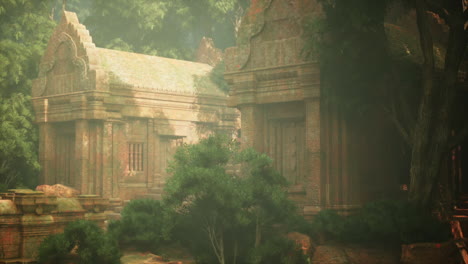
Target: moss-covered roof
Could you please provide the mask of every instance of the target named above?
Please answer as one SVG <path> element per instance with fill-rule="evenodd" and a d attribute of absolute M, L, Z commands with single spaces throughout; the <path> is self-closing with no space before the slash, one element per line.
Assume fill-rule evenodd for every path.
<path fill-rule="evenodd" d="M 61 21 L 55 30 L 50 40 L 45 54 L 41 63 L 42 77 L 53 67 L 58 47 L 62 43 L 66 43 L 70 49 L 69 54 L 74 61 L 73 63 L 82 61 L 84 65 L 79 66 L 85 70 L 81 73 L 86 79 L 87 70 L 99 69 L 108 73 L 110 86 L 119 86 L 123 88 L 173 93 L 218 95 L 225 96 L 214 83 L 209 80 L 209 74 L 212 70 L 212 66 L 202 63 L 174 59 L 96 47 L 92 40 L 92 38 L 85 26 L 80 23 L 75 13 L 64 11 L 62 17 Z"/>
<path fill-rule="evenodd" d="M 109 80 L 111 84 L 114 84 L 152 90 L 173 92 L 180 93 L 196 93 L 221 94 L 215 84 L 210 81 L 208 76 L 212 69 L 210 65 L 206 64 L 147 55 L 101 48 L 97 48 L 102 67 L 109 73 Z M 203 87 L 200 87 L 199 79 L 208 79 L 203 83 Z"/>
<path fill-rule="evenodd" d="M 10 193 L 15 193 L 17 195 L 42 195 L 45 193 L 41 191 L 37 191 L 29 189 L 8 189 L 7 191 Z"/>

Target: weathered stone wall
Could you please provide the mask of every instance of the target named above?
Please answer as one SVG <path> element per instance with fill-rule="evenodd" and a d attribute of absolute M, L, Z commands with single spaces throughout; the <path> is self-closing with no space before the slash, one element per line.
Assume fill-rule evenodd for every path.
<path fill-rule="evenodd" d="M 59 198 L 55 196 L 46 196 L 43 192 L 27 190 L 12 190 L 7 193 L 0 193 L 0 262 L 5 261 L 9 261 L 20 260 L 28 263 L 36 258 L 40 244 L 49 235 L 62 232 L 68 223 L 81 219 L 93 221 L 103 228 L 106 218 L 103 212 L 107 207 L 109 203 L 107 199 L 103 199 L 96 196 L 81 196 L 69 198 Z"/>

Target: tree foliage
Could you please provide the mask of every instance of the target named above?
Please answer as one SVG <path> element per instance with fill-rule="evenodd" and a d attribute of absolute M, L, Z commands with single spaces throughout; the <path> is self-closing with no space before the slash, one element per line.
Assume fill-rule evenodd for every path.
<path fill-rule="evenodd" d="M 131 200 L 124 208 L 121 214 L 122 215 L 121 219 L 110 224 L 108 230 L 118 240 L 122 246 L 131 246 L 135 247 L 139 250 L 146 251 L 151 251 L 155 252 L 165 242 L 167 242 L 170 237 L 171 228 L 170 219 L 166 215 L 166 211 L 160 201 L 147 199 L 135 200 Z"/>
<path fill-rule="evenodd" d="M 440 221 L 426 211 L 424 211 L 405 201 L 381 200 L 366 204 L 355 213 L 349 216 L 343 216 L 332 210 L 326 210 L 322 211 L 314 218 L 311 226 L 311 230 L 314 237 L 321 235 L 330 240 L 350 243 L 377 244 L 398 246 L 405 244 L 427 242 L 444 242 L 450 239 L 450 227 L 448 223 Z"/>
<path fill-rule="evenodd" d="M 97 46 L 128 51 L 181 59 L 191 59 L 203 36 L 212 37 L 218 47 L 223 48 L 234 45 L 236 29 L 248 1 L 244 0 L 224 0 L 220 1 L 206 0 L 200 1 L 166 0 L 152 1 L 148 0 L 128 1 L 120 0 L 116 1 L 92 0 L 81 1 L 75 0 L 69 0 L 66 7 L 68 10 L 77 12 L 80 19 L 90 31 Z"/>
<path fill-rule="evenodd" d="M 20 183 L 32 185 L 37 177 L 39 166 L 37 160 L 37 132 L 32 123 L 32 109 L 29 96 L 31 87 L 31 80 L 37 77 L 38 65 L 55 23 L 49 17 L 50 1 L 31 1 L 9 0 L 0 2 L 0 184 L 1 188 L 10 188 Z"/>
<path fill-rule="evenodd" d="M 29 185 L 35 183 L 33 177 L 37 175 L 40 167 L 37 160 L 37 134 L 36 129 L 32 123 L 32 116 L 30 102 L 30 97 L 18 93 L 11 96 L 0 101 L 0 185 L 4 188 L 10 188 L 20 183 Z"/>
<path fill-rule="evenodd" d="M 322 18 L 311 20 L 307 25 L 310 38 L 307 49 L 313 49 L 318 54 L 323 74 L 323 84 L 326 97 L 340 107 L 342 111 L 351 115 L 364 112 L 379 102 L 379 89 L 385 81 L 385 74 L 389 69 L 389 57 L 384 26 L 384 17 L 388 1 L 357 0 L 349 1 L 330 1 L 322 0 L 322 4 L 326 15 Z"/>
<path fill-rule="evenodd" d="M 105 264 L 116 264 L 120 263 L 120 252 L 117 243 L 112 236 L 107 235 L 104 231 L 93 222 L 84 220 L 79 220 L 68 224 L 63 233 L 52 235 L 45 239 L 40 246 L 38 260 L 39 263 L 64 263 L 73 248 L 77 248 L 76 252 L 78 255 L 80 264 L 102 263 Z"/>
<path fill-rule="evenodd" d="M 37 73 L 39 62 L 55 23 L 49 17 L 50 1 L 42 0 L 36 1 L 9 0 L 0 2 L 0 96 L 6 97 L 14 93 L 18 93 L 29 94 L 32 79 L 37 77 Z"/>
<path fill-rule="evenodd" d="M 194 145 L 186 145 L 178 149 L 174 157 L 174 161 L 170 168 L 173 175 L 168 181 L 165 190 L 166 194 L 164 200 L 166 206 L 175 212 L 177 221 L 176 228 L 181 226 L 191 249 L 199 252 L 204 251 L 205 255 L 197 254 L 202 262 L 235 263 L 245 263 L 246 261 L 259 264 L 262 260 L 259 249 L 264 241 L 263 236 L 268 237 L 275 232 L 272 226 L 279 223 L 285 223 L 287 217 L 294 214 L 294 207 L 288 199 L 285 190 L 286 180 L 276 171 L 272 167 L 271 159 L 250 149 L 239 151 L 235 143 L 222 136 L 212 136 Z M 242 164 L 236 173 L 236 164 Z M 207 250 L 211 250 L 212 254 L 206 254 Z"/>

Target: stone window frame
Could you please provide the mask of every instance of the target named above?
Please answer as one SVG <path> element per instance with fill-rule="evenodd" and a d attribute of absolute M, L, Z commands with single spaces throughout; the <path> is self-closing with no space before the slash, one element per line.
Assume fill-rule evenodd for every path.
<path fill-rule="evenodd" d="M 140 172 L 144 172 L 145 168 L 145 164 L 144 159 L 145 157 L 144 152 L 145 146 L 144 142 L 140 141 L 130 141 L 132 142 L 128 142 L 127 146 L 128 168 L 130 172 L 134 172 L 136 173 Z"/>

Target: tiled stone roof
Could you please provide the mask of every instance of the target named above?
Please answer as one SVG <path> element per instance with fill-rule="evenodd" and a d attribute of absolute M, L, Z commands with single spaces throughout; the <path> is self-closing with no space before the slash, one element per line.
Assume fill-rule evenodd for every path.
<path fill-rule="evenodd" d="M 160 92 L 190 94 L 200 94 L 218 96 L 225 96 L 210 79 L 209 75 L 212 69 L 209 64 L 160 57 L 95 47 L 89 32 L 85 26 L 80 23 L 75 13 L 64 11 L 60 22 L 53 34 L 41 63 L 39 77 L 33 89 L 36 96 L 44 95 L 46 89 L 46 75 L 55 67 L 57 49 L 62 43 L 66 43 L 68 48 L 67 56 L 72 60 L 74 65 L 80 66 L 82 83 L 86 83 L 89 70 L 100 70 L 107 73 L 110 87 L 116 87 L 128 89 L 156 91 Z M 83 86 L 82 89 L 94 89 L 88 88 Z"/>
<path fill-rule="evenodd" d="M 109 81 L 111 85 L 118 85 L 132 87 L 136 89 L 144 89 L 173 92 L 177 93 L 206 94 L 221 95 L 221 93 L 210 79 L 209 74 L 212 68 L 210 65 L 206 64 L 160 57 L 108 49 L 100 48 L 96 48 L 99 55 L 102 68 L 109 74 Z"/>

